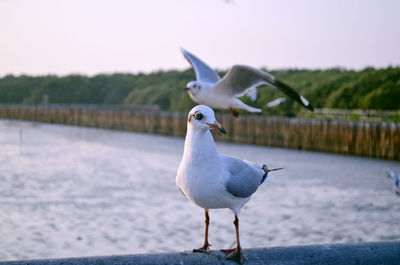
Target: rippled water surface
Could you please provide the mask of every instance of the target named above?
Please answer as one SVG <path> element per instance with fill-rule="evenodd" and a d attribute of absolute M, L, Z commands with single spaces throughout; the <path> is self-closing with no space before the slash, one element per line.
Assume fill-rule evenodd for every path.
<path fill-rule="evenodd" d="M 194 205 L 182 196 L 175 186 L 175 175 L 183 150 L 183 139 L 178 138 L 87 128 L 24 122 L 0 120 L 0 260 L 27 259 L 179 251 L 200 247 L 203 239 L 203 210 Z M 302 244 L 400 240 L 400 198 L 391 191 L 391 181 L 384 176 L 385 168 L 391 168 L 400 172 L 399 162 L 284 149 L 223 143 L 218 143 L 218 151 L 249 160 L 266 163 L 270 167 L 285 167 L 282 171 L 275 172 L 276 178 L 261 187 L 242 211 L 240 218 L 242 244 L 244 248 L 293 245 Z M 213 249 L 226 248 L 234 244 L 233 216 L 228 210 L 211 210 L 210 241 Z"/>

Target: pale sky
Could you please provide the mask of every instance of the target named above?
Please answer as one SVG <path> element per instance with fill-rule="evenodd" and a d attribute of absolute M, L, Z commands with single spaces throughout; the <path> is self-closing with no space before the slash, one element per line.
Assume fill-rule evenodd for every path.
<path fill-rule="evenodd" d="M 234 5 L 223 0 L 18 0 L 0 0 L 0 76 L 7 74 L 28 74 L 33 75 L 54 74 L 63 75 L 72 73 L 89 74 L 123 72 L 133 73 L 175 69 L 187 69 L 189 65 L 181 54 L 179 48 L 183 47 L 206 61 L 210 66 L 225 70 L 234 64 L 247 64 L 255 67 L 280 68 L 319 68 L 340 67 L 360 69 L 368 66 L 383 67 L 400 65 L 400 0 L 234 0 Z"/>

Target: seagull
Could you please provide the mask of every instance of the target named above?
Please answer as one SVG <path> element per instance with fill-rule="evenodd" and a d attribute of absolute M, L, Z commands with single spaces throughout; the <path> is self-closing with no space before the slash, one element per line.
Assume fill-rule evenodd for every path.
<path fill-rule="evenodd" d="M 185 140 L 183 157 L 179 166 L 176 177 L 176 183 L 178 188 L 185 197 L 200 207 L 204 209 L 205 215 L 205 233 L 203 246 L 192 251 L 210 253 L 210 245 L 208 241 L 208 230 L 210 221 L 209 210 L 214 209 L 228 208 L 234 213 L 234 223 L 236 234 L 236 248 L 232 249 L 220 250 L 226 253 L 226 259 L 230 259 L 243 264 L 243 257 L 239 237 L 239 220 L 238 215 L 241 209 L 251 198 L 258 188 L 266 179 L 270 171 L 278 170 L 283 168 L 268 169 L 266 165 L 246 161 L 230 156 L 219 154 L 216 148 L 214 140 L 210 130 L 215 128 L 222 133 L 227 134 L 224 128 L 215 118 L 214 112 L 210 107 L 203 105 L 198 105 L 191 110 L 188 115 L 187 128 L 187 132 Z"/>
<path fill-rule="evenodd" d="M 392 179 L 393 180 L 392 184 L 392 188 L 395 193 L 400 196 L 400 177 L 397 173 L 390 169 L 388 169 L 387 173 L 387 177 Z"/>
<path fill-rule="evenodd" d="M 254 114 L 263 110 L 252 107 L 242 102 L 237 98 L 249 94 L 254 101 L 256 97 L 256 87 L 263 85 L 268 85 L 277 88 L 291 98 L 296 101 L 309 110 L 313 111 L 313 108 L 307 99 L 300 95 L 290 87 L 267 72 L 245 65 L 235 65 L 229 70 L 225 76 L 221 79 L 217 72 L 212 69 L 205 63 L 193 54 L 182 48 L 180 50 L 194 69 L 196 77 L 196 81 L 190 81 L 183 90 L 188 91 L 189 95 L 195 103 L 203 104 L 216 109 L 228 109 L 234 117 L 238 117 L 239 114 L 237 109 L 243 109 Z"/>

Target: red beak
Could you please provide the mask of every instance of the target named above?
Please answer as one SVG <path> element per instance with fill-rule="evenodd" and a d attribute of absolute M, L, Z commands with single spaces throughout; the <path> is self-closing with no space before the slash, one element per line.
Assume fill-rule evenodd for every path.
<path fill-rule="evenodd" d="M 221 132 L 221 133 L 226 134 L 226 130 L 224 128 L 219 122 L 215 121 L 214 124 L 208 124 L 211 129 L 216 129 Z"/>
<path fill-rule="evenodd" d="M 186 87 L 182 89 L 185 91 L 189 91 L 191 89 L 187 87 Z"/>

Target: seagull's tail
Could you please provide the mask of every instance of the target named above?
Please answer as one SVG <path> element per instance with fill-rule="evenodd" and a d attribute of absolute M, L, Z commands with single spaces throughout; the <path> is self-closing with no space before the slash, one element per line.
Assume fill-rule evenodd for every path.
<path fill-rule="evenodd" d="M 268 168 L 265 164 L 264 166 L 263 164 L 262 169 L 265 173 L 263 176 L 261 182 L 260 180 L 260 185 L 265 181 L 267 177 L 269 172 L 283 169 L 284 168 L 280 168 L 268 169 Z"/>

